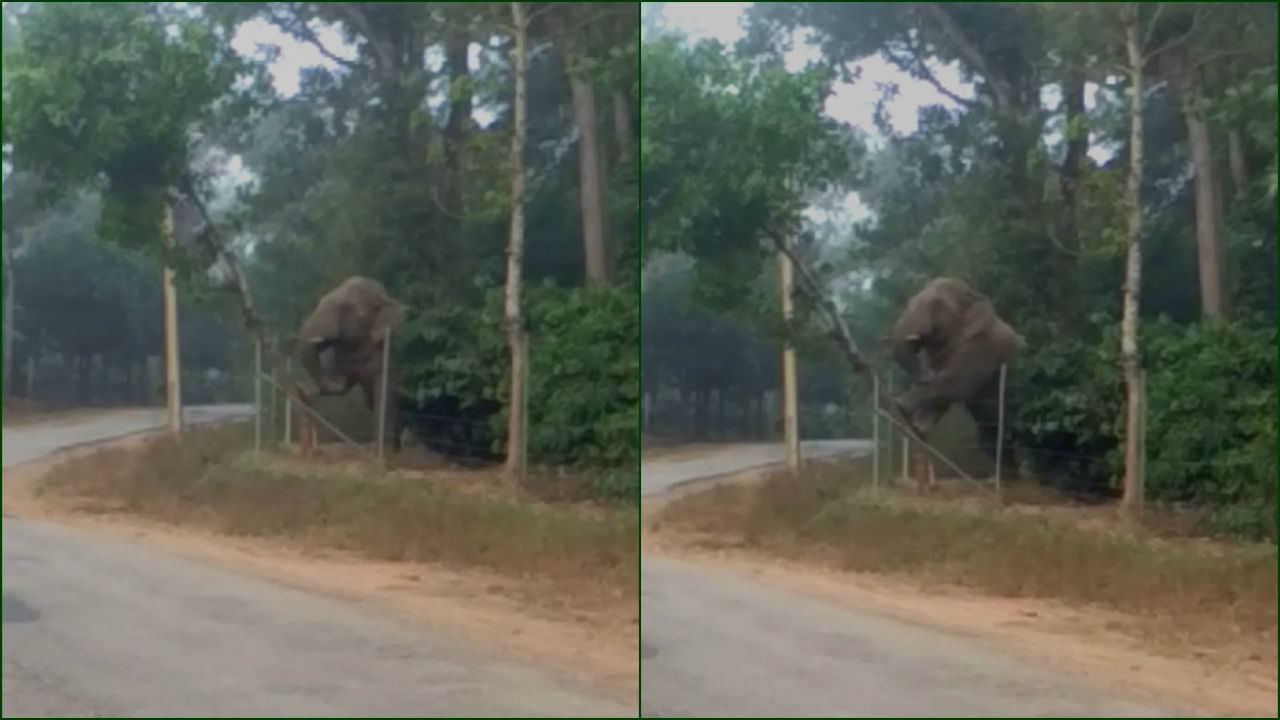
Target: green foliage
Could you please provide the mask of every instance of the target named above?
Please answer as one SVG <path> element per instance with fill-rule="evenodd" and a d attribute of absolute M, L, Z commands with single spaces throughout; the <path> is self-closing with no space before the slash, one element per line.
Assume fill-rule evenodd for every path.
<path fill-rule="evenodd" d="M 125 246 L 160 253 L 160 226 L 164 194 L 172 188 L 187 189 L 194 131 L 214 117 L 216 100 L 235 105 L 244 99 L 231 92 L 234 84 L 249 67 L 231 51 L 207 23 L 167 5 L 139 3 L 41 3 L 22 16 L 22 48 L 5 56 L 6 104 L 3 139 L 12 144 L 14 165 L 39 171 L 57 194 L 105 179 L 100 234 Z"/>
<path fill-rule="evenodd" d="M 1094 327 L 1096 342 L 1066 341 L 1031 345 L 1012 373 L 1008 396 L 1017 403 L 1016 422 L 1013 433 L 1016 446 L 1025 450 L 1024 459 L 1037 474 L 1057 485 L 1075 491 L 1104 491 L 1115 486 L 1120 459 L 1117 451 L 1122 424 L 1124 389 L 1118 363 L 1118 336 L 1108 325 Z"/>
<path fill-rule="evenodd" d="M 850 130 L 821 113 L 835 76 L 817 65 L 793 75 L 778 67 L 756 67 L 748 58 L 725 51 L 717 42 L 705 41 L 689 47 L 678 39 L 664 38 L 643 45 L 641 165 L 644 169 L 641 215 L 645 254 L 660 250 L 681 250 L 707 262 L 699 267 L 703 279 L 724 288 L 727 281 L 748 282 L 758 274 L 760 256 L 767 231 L 790 235 L 797 231 L 805 193 L 847 182 L 861 146 Z"/>
<path fill-rule="evenodd" d="M 203 200 L 223 249 L 236 254 L 258 313 L 278 338 L 287 341 L 319 297 L 350 274 L 377 277 L 409 310 L 409 326 L 396 336 L 403 358 L 407 421 L 446 452 L 488 456 L 500 451 L 508 358 L 498 310 L 509 215 L 511 86 L 508 8 L 500 4 L 400 4 L 133 3 L 15 4 L 5 5 L 5 139 L 18 172 L 45 182 L 5 187 L 5 244 L 41 223 L 39 205 L 87 188 L 97 203 L 74 239 L 93 252 L 68 260 L 62 239 L 35 255 L 16 313 L 28 339 L 18 349 L 51 358 L 67 351 L 58 344 L 73 339 L 98 354 L 107 339 L 129 338 L 130 353 L 155 350 L 155 334 L 134 342 L 132 319 L 146 317 L 115 296 L 155 291 L 158 269 L 146 268 L 148 282 L 129 283 L 137 273 L 116 272 L 120 256 L 92 243 L 103 239 L 178 267 L 183 297 L 208 296 L 209 242 L 172 251 L 159 242 L 162 208 L 171 190 Z M 548 8 L 531 30 L 538 52 L 530 55 L 525 258 L 526 310 L 534 334 L 531 454 L 540 462 L 622 466 L 634 460 L 637 308 L 619 299 L 636 285 L 638 250 L 634 193 L 638 177 L 635 142 L 638 29 L 632 4 L 614 3 L 580 8 Z M 616 289 L 565 290 L 583 280 L 574 122 L 565 60 L 570 55 L 587 70 L 597 90 L 601 161 L 608 170 L 608 232 Z M 303 67 L 295 96 L 274 97 L 265 81 L 267 65 L 280 57 L 280 47 L 259 47 L 252 57 L 240 56 L 230 42 L 247 22 L 270 24 L 303 45 L 314 43 L 341 68 Z M 94 302 L 94 293 L 104 294 L 91 326 L 57 339 L 27 321 Z M 236 345 L 204 326 L 184 344 L 184 354 L 234 366 Z M 428 64 L 434 53 L 462 47 L 470 61 L 439 71 Z M 253 180 L 237 187 L 228 161 L 239 161 Z M 332 27 L 342 42 L 314 38 L 318 26 Z M 129 321 L 102 317 L 127 305 Z M 545 20 L 562 15 L 572 20 L 555 29 Z M 191 391 L 212 391 L 193 376 Z M 561 289 L 535 287 L 547 280 Z"/>
<path fill-rule="evenodd" d="M 1246 319 L 1233 322 L 1183 326 L 1164 320 L 1144 324 L 1140 340 L 1146 367 L 1146 489 L 1153 500 L 1213 507 L 1213 523 L 1219 531 L 1275 540 L 1277 403 L 1276 326 Z M 1015 435 L 1036 472 L 1075 490 L 1115 486 L 1122 472 L 1121 448 L 1123 424 L 1124 390 L 1118 363 L 1118 335 L 1113 326 L 1105 326 L 1097 344 L 1064 341 L 1033 349 L 1017 369 L 1012 395 L 1021 398 Z"/>
<path fill-rule="evenodd" d="M 637 461 L 639 362 L 635 342 L 639 329 L 639 309 L 633 292 L 609 287 L 563 288 L 547 284 L 526 288 L 525 316 L 530 339 L 529 452 L 531 461 L 548 464 L 614 467 L 632 465 Z M 471 450 L 474 454 L 499 453 L 505 432 L 509 381 L 500 289 L 493 289 L 482 309 L 442 308 L 412 315 L 401 335 L 405 361 L 400 388 L 410 408 L 406 414 L 424 442 L 456 451 Z M 456 423 L 444 422 L 443 413 L 458 413 Z"/>
<path fill-rule="evenodd" d="M 786 237 L 801 254 L 814 250 L 804 242 L 802 212 L 809 197 L 823 193 L 839 194 L 853 183 L 863 149 L 861 138 L 849 127 L 824 115 L 823 108 L 837 75 L 818 63 L 794 73 L 708 41 L 690 44 L 677 37 L 662 37 L 642 44 L 641 223 L 646 277 L 642 285 L 644 386 L 654 402 L 651 430 L 658 434 L 708 437 L 713 433 L 761 436 L 772 431 L 773 420 L 765 408 L 764 393 L 776 383 L 778 357 L 773 341 L 791 334 L 803 349 L 811 331 L 804 319 L 805 304 L 801 298 L 799 321 L 786 328 L 778 308 L 773 236 Z M 842 394 L 810 394 L 816 414 Z M 694 404 L 692 412 L 673 407 L 663 394 Z"/>
<path fill-rule="evenodd" d="M 1221 530 L 1276 539 L 1277 469 L 1277 327 L 1242 319 L 1228 324 L 1211 323 L 1184 328 L 1158 322 L 1145 338 L 1149 363 L 1147 408 L 1148 488 L 1153 498 L 1212 505 Z"/>
<path fill-rule="evenodd" d="M 639 332 L 639 306 L 633 291 L 603 287 L 567 289 L 544 285 L 529 289 L 526 307 L 530 337 L 530 424 L 529 449 L 532 458 L 560 464 L 587 463 L 608 466 L 633 465 L 638 461 L 639 357 L 635 342 Z"/>

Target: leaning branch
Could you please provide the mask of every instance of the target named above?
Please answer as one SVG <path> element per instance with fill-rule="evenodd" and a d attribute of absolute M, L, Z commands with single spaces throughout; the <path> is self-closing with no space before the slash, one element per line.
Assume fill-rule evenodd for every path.
<path fill-rule="evenodd" d="M 204 231 L 195 234 L 198 242 L 216 258 L 226 265 L 234 281 L 233 293 L 236 297 L 240 314 L 246 328 L 259 342 L 273 370 L 282 370 L 283 360 L 265 323 L 255 309 L 250 288 L 237 258 L 220 238 L 208 209 L 199 195 L 193 178 L 188 174 L 184 174 L 180 181 L 179 191 L 191 200 L 205 225 Z"/>
<path fill-rule="evenodd" d="M 333 52 L 326 47 L 315 32 L 309 26 L 305 18 L 299 16 L 296 22 L 291 22 L 281 17 L 273 10 L 268 7 L 267 16 L 270 22 L 286 33 L 300 37 L 311 44 L 326 58 L 344 67 L 351 69 L 358 67 L 357 63 L 342 57 Z"/>
<path fill-rule="evenodd" d="M 918 41 L 909 41 L 908 46 L 912 62 L 908 63 L 890 51 L 886 51 L 884 55 L 889 61 L 905 72 L 929 83 L 943 95 L 961 107 L 972 108 L 978 104 L 971 99 L 965 98 L 947 88 L 927 64 L 927 57 Z"/>
<path fill-rule="evenodd" d="M 340 2 L 333 4 L 336 10 L 342 14 L 370 44 L 379 72 L 384 75 L 393 72 L 395 67 L 395 59 L 391 49 L 387 47 L 385 41 L 376 34 L 370 22 L 358 3 Z"/>
<path fill-rule="evenodd" d="M 778 251 L 788 258 L 801 281 L 801 287 L 817 305 L 828 322 L 828 334 L 841 349 L 856 374 L 869 376 L 882 387 L 886 386 L 857 346 L 847 326 L 811 270 L 795 255 L 783 235 L 768 228 L 765 233 Z M 897 427 L 912 440 L 966 481 L 988 492 L 989 488 L 976 480 L 943 453 L 929 443 L 912 425 L 900 418 L 896 410 L 892 412 L 874 406 L 872 410 Z M 879 403 L 878 393 L 875 402 Z"/>
<path fill-rule="evenodd" d="M 772 229 L 767 229 L 766 233 L 776 249 L 789 259 L 801 281 L 801 285 L 820 310 L 828 323 L 828 333 L 841 349 L 856 374 L 863 375 L 875 375 L 870 364 L 859 349 L 851 333 L 832 302 L 823 290 L 821 285 L 813 273 L 794 253 L 783 235 Z"/>
<path fill-rule="evenodd" d="M 985 77 L 994 95 L 999 109 L 1004 112 L 1010 108 L 1011 93 L 1004 80 L 995 73 L 982 52 L 966 35 L 964 31 L 950 14 L 934 2 L 921 3 L 925 11 L 952 44 L 954 49 L 981 74 Z"/>

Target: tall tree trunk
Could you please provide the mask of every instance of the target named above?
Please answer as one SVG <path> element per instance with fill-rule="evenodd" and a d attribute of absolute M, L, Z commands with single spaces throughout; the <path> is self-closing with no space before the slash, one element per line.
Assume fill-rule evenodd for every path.
<path fill-rule="evenodd" d="M 634 141 L 632 132 L 629 105 L 625 94 L 616 90 L 613 94 L 613 121 L 614 131 L 619 157 L 626 158 L 631 154 L 632 146 Z"/>
<path fill-rule="evenodd" d="M 1064 207 L 1062 231 L 1062 244 L 1073 252 L 1078 250 L 1078 204 L 1077 193 L 1082 164 L 1087 155 L 1089 139 L 1085 106 L 1085 75 L 1079 68 L 1072 68 L 1067 71 L 1063 84 L 1066 131 L 1066 151 L 1060 173 L 1061 200 Z"/>
<path fill-rule="evenodd" d="M 1220 212 L 1217 184 L 1213 169 L 1213 152 L 1208 123 L 1187 111 L 1188 138 L 1195 169 L 1195 189 L 1196 231 L 1202 311 L 1203 317 L 1218 318 L 1225 314 L 1225 304 L 1223 288 Z"/>
<path fill-rule="evenodd" d="M 1126 389 L 1125 461 L 1122 505 L 1127 512 L 1136 513 L 1142 510 L 1144 494 L 1140 449 L 1142 383 L 1137 340 L 1141 274 L 1142 207 L 1140 194 L 1144 164 L 1143 152 L 1144 132 L 1143 122 L 1144 88 L 1142 72 L 1144 57 L 1138 24 L 1138 3 L 1128 3 L 1123 13 L 1129 73 L 1131 77 L 1129 111 L 1130 136 L 1129 170 L 1126 187 L 1127 225 L 1127 247 L 1123 294 L 1123 310 L 1121 330 L 1121 358 Z"/>
<path fill-rule="evenodd" d="M 1239 131 L 1233 128 L 1227 131 L 1228 155 L 1229 168 L 1233 183 L 1235 199 L 1242 198 L 1247 189 L 1247 174 L 1245 156 L 1242 137 Z"/>
<path fill-rule="evenodd" d="M 506 469 L 509 483 L 517 487 L 525 465 L 525 439 L 528 425 L 525 415 L 525 341 L 521 312 L 521 299 L 525 187 L 523 163 L 527 114 L 526 64 L 527 22 L 522 2 L 510 2 L 514 41 L 512 53 L 514 80 L 513 112 L 514 118 L 510 151 L 511 193 L 511 211 L 504 305 L 504 317 L 510 354 L 510 390 Z"/>
<path fill-rule="evenodd" d="M 1179 99 L 1187 128 L 1188 144 L 1194 169 L 1194 193 L 1197 249 L 1202 315 L 1207 318 L 1219 318 L 1226 313 L 1223 287 L 1220 208 L 1217 182 L 1214 171 L 1212 141 L 1207 121 L 1199 116 L 1196 108 L 1199 86 L 1196 69 L 1188 50 L 1180 46 L 1167 51 L 1165 65 L 1168 69 L 1170 82 Z"/>
<path fill-rule="evenodd" d="M 444 156 L 446 171 L 445 205 L 450 212 L 460 215 L 460 203 L 461 153 L 471 126 L 473 100 L 468 63 L 469 38 L 463 29 L 451 28 L 445 39 L 445 64 L 449 82 L 449 113 L 443 133 Z"/>
<path fill-rule="evenodd" d="M 575 29 L 570 28 L 561 32 L 565 46 L 565 58 L 570 84 L 574 122 L 579 134 L 578 153 L 580 184 L 580 199 L 586 279 L 590 282 L 603 282 L 607 281 L 603 164 L 600 157 L 600 147 L 597 129 L 595 89 L 589 78 L 583 76 L 577 67 L 581 58 L 578 41 L 574 36 Z"/>

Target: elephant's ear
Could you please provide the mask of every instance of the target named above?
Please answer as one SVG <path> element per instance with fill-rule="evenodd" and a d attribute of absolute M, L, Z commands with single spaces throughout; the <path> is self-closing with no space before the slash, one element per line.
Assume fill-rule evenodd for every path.
<path fill-rule="evenodd" d="M 403 306 L 395 302 L 391 302 L 380 309 L 374 319 L 372 334 L 375 342 L 380 342 L 387 336 L 388 332 L 397 330 L 402 326 L 404 318 Z"/>

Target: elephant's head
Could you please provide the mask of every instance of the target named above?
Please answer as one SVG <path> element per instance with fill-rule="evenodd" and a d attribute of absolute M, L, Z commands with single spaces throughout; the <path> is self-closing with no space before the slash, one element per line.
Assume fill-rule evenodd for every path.
<path fill-rule="evenodd" d="M 356 276 L 347 279 L 319 300 L 316 307 L 303 323 L 297 335 L 297 355 L 308 375 L 322 393 L 340 393 L 346 389 L 341 379 L 330 376 L 321 366 L 320 356 L 326 349 L 357 356 L 372 355 L 391 331 L 398 329 L 403 324 L 403 307 L 389 296 L 382 284 L 369 278 Z M 315 395 L 315 387 L 304 388 L 304 395 Z"/>
<path fill-rule="evenodd" d="M 970 336 L 996 320 L 994 310 L 988 300 L 961 280 L 943 277 L 932 280 L 910 299 L 895 323 L 889 336 L 890 350 L 895 361 L 912 379 L 925 380 L 933 369 L 922 365 L 920 358 L 922 352 L 930 361 L 946 354 L 961 338 Z"/>

